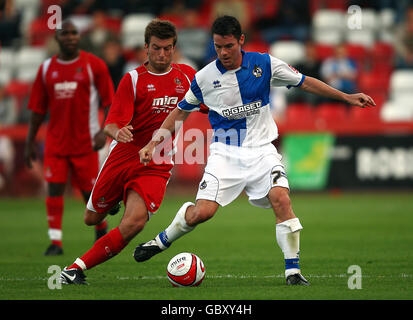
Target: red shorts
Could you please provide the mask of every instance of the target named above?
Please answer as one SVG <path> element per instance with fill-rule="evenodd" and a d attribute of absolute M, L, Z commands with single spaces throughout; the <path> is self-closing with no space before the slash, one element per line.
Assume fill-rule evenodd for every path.
<path fill-rule="evenodd" d="M 87 154 L 78 156 L 49 156 L 45 155 L 44 160 L 44 175 L 47 182 L 52 183 L 66 183 L 69 175 L 69 171 L 71 171 L 72 181 L 80 190 L 90 192 L 92 189 L 96 179 L 99 169 L 99 160 L 97 152 L 92 152 Z"/>
<path fill-rule="evenodd" d="M 145 166 L 141 164 L 137 150 L 133 152 L 125 152 L 125 148 L 116 148 L 111 149 L 108 157 L 102 167 L 94 187 L 88 203 L 87 208 L 98 213 L 105 213 L 122 200 L 126 204 L 126 190 L 131 189 L 137 192 L 145 202 L 148 211 L 152 213 L 156 212 L 159 208 L 162 202 L 168 181 L 171 175 L 170 171 L 173 165 L 151 165 Z"/>

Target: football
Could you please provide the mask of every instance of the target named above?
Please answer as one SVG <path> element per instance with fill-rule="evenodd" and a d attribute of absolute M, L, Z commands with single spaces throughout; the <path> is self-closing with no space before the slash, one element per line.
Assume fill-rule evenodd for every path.
<path fill-rule="evenodd" d="M 183 252 L 185 253 L 180 253 L 173 257 L 169 262 L 167 266 L 167 273 L 168 279 L 172 285 L 176 287 L 180 287 L 197 286 L 201 284 L 205 276 L 205 266 L 203 262 L 197 255 L 191 253 Z"/>

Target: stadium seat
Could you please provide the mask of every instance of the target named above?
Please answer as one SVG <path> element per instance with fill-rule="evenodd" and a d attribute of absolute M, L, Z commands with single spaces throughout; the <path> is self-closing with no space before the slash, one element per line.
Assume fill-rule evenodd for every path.
<path fill-rule="evenodd" d="M 387 93 L 389 85 L 389 80 L 386 74 L 382 74 L 381 72 L 361 72 L 359 76 L 358 77 L 358 87 L 360 91 L 365 92 L 373 92 L 378 91 L 385 92 Z"/>
<path fill-rule="evenodd" d="M 394 29 L 396 22 L 396 13 L 394 9 L 389 8 L 385 8 L 378 12 L 379 25 L 378 34 L 378 40 L 385 42 L 389 44 L 392 44 L 394 40 Z"/>
<path fill-rule="evenodd" d="M 312 34 L 313 39 L 316 44 L 330 45 L 333 46 L 340 44 L 343 40 L 343 33 L 341 30 L 335 29 L 330 30 L 328 29 L 313 29 Z"/>
<path fill-rule="evenodd" d="M 340 10 L 326 9 L 320 9 L 315 12 L 313 16 L 312 23 L 312 32 L 313 40 L 317 43 L 325 44 L 330 45 L 336 45 L 343 41 L 344 23 L 345 17 L 344 13 Z"/>
<path fill-rule="evenodd" d="M 37 47 L 31 47 L 27 46 L 20 49 L 17 53 L 15 63 L 17 73 L 16 78 L 21 81 L 25 81 L 29 82 L 34 80 L 39 67 L 44 60 L 46 59 L 47 55 L 45 48 Z"/>
<path fill-rule="evenodd" d="M 345 40 L 347 43 L 354 44 L 362 45 L 366 47 L 372 47 L 376 40 L 375 35 L 375 31 L 371 29 L 352 30 L 348 29 L 345 33 Z"/>
<path fill-rule="evenodd" d="M 376 107 L 370 108 L 362 108 L 353 106 L 349 111 L 349 117 L 350 121 L 351 121 L 358 124 L 376 122 L 380 120 L 380 108 Z"/>
<path fill-rule="evenodd" d="M 366 57 L 368 52 L 365 46 L 363 45 L 358 44 L 354 43 L 348 43 L 344 46 L 346 46 L 347 53 L 349 57 L 353 59 L 357 62 L 359 63 L 363 63 Z"/>
<path fill-rule="evenodd" d="M 393 46 L 389 44 L 384 42 L 376 41 L 372 48 L 371 47 L 370 55 L 373 60 L 378 62 L 380 63 L 384 63 L 389 64 L 393 62 L 394 54 L 394 48 Z"/>
<path fill-rule="evenodd" d="M 315 12 L 313 16 L 312 23 L 313 28 L 318 29 L 338 29 L 343 30 L 344 28 L 345 14 L 341 10 L 327 9 L 320 9 Z"/>
<path fill-rule="evenodd" d="M 379 29 L 390 29 L 394 27 L 396 16 L 396 12 L 393 10 L 395 9 L 387 8 L 383 8 L 378 14 Z"/>
<path fill-rule="evenodd" d="M 306 122 L 313 121 L 314 117 L 314 107 L 306 103 L 295 103 L 293 104 L 289 104 L 286 109 L 286 121 L 288 124 L 301 123 Z"/>
<path fill-rule="evenodd" d="M 303 43 L 298 41 L 277 41 L 270 46 L 270 54 L 288 63 L 288 64 L 295 65 L 300 63 L 305 60 L 305 48 Z"/>
<path fill-rule="evenodd" d="M 3 86 L 10 82 L 10 81 L 12 78 L 12 70 L 8 69 L 4 69 L 0 67 L 0 86 Z"/>
<path fill-rule="evenodd" d="M 4 48 L 0 48 L 0 84 L 4 84 L 6 83 L 13 77 L 14 73 L 14 57 L 15 53 L 13 49 Z"/>
<path fill-rule="evenodd" d="M 320 62 L 321 61 L 333 56 L 334 54 L 334 47 L 328 44 L 316 43 L 315 46 L 317 58 Z"/>
<path fill-rule="evenodd" d="M 54 31 L 47 26 L 48 17 L 47 16 L 45 17 L 41 17 L 34 20 L 30 23 L 30 27 L 28 31 L 29 44 L 32 46 L 41 46 L 45 45 L 46 41 L 50 37 L 54 34 Z"/>
<path fill-rule="evenodd" d="M 382 120 L 386 122 L 398 122 L 413 121 L 413 102 L 411 98 L 409 99 L 400 99 L 387 101 L 383 106 L 380 111 L 380 115 Z"/>
<path fill-rule="evenodd" d="M 341 121 L 346 121 L 347 119 L 347 109 L 345 105 L 341 103 L 321 103 L 316 107 L 315 114 L 317 120 L 321 120 L 326 122 L 328 124 L 336 124 L 340 122 Z"/>
<path fill-rule="evenodd" d="M 399 69 L 401 70 L 396 70 L 391 74 L 390 83 L 390 98 L 393 100 L 403 100 L 405 96 L 407 101 L 408 98 L 412 100 L 413 87 L 413 70 L 405 70 Z"/>
<path fill-rule="evenodd" d="M 93 25 L 93 20 L 92 16 L 88 15 L 84 15 L 76 14 L 70 16 L 71 21 L 73 22 L 78 29 L 81 34 L 89 30 Z"/>
<path fill-rule="evenodd" d="M 17 103 L 17 105 L 20 109 L 23 105 L 24 101 L 28 96 L 30 92 L 31 87 L 31 83 L 27 82 L 23 82 L 14 80 L 12 80 L 6 85 L 5 89 L 6 93 L 14 98 Z"/>
<path fill-rule="evenodd" d="M 265 53 L 269 52 L 269 46 L 266 42 L 257 40 L 258 41 L 251 41 L 244 44 L 243 49 L 244 51 L 251 52 L 256 52 Z"/>
<path fill-rule="evenodd" d="M 372 30 L 370 31 L 378 30 L 380 27 L 380 18 L 374 9 L 367 8 L 363 8 L 361 14 L 361 18 L 360 20 L 361 24 L 359 29 L 354 29 L 357 30 Z M 351 26 L 356 19 L 354 19 L 353 15 L 350 13 L 345 16 L 345 22 L 344 22 L 347 27 L 346 29 L 347 29 L 351 30 Z"/>
<path fill-rule="evenodd" d="M 136 13 L 137 14 L 129 14 L 125 16 L 122 22 L 121 29 L 121 39 L 123 47 L 126 49 L 134 48 L 138 45 L 144 45 L 144 32 L 147 25 L 153 18 L 156 18 L 151 14 L 143 14 L 145 13 L 140 14 Z"/>

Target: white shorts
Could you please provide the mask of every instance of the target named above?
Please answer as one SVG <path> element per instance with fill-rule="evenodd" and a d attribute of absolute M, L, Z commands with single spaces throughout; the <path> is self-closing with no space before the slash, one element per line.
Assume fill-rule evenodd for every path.
<path fill-rule="evenodd" d="M 218 142 L 211 144 L 210 152 L 204 174 L 201 180 L 196 198 L 214 201 L 222 206 L 226 206 L 234 200 L 245 190 L 251 204 L 263 208 L 272 208 L 267 195 L 272 187 L 279 186 L 289 188 L 288 180 L 285 171 L 285 169 L 281 161 L 282 157 L 277 151 L 274 145 L 270 144 L 262 147 L 248 148 L 227 145 Z"/>

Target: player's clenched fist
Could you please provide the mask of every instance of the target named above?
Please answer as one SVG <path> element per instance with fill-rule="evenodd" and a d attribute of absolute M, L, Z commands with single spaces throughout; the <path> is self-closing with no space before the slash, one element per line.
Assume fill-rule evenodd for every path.
<path fill-rule="evenodd" d="M 119 142 L 126 143 L 133 141 L 133 135 L 131 131 L 133 128 L 133 126 L 129 125 L 126 126 L 121 128 L 117 131 L 115 136 L 115 140 Z"/>
<path fill-rule="evenodd" d="M 142 163 L 146 165 L 147 164 L 151 161 L 153 152 L 154 151 L 154 147 L 150 142 L 139 151 L 140 161 Z"/>

